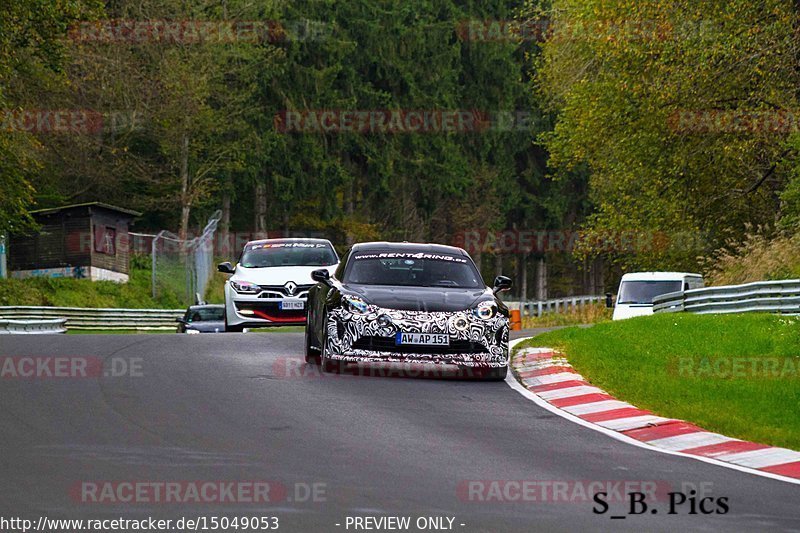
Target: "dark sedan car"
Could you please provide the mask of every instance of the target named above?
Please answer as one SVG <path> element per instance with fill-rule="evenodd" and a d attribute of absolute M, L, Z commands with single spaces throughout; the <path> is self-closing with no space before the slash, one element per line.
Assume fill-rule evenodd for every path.
<path fill-rule="evenodd" d="M 224 305 L 208 304 L 200 305 L 190 306 L 185 313 L 184 317 L 177 319 L 179 325 L 177 331 L 179 333 L 217 333 L 225 331 L 225 310 Z"/>
<path fill-rule="evenodd" d="M 417 364 L 453 365 L 488 379 L 505 379 L 508 367 L 509 311 L 496 294 L 511 287 L 511 279 L 499 275 L 492 289 L 487 287 L 469 255 L 462 249 L 444 245 L 376 242 L 356 244 L 341 262 L 334 275 L 322 268 L 311 275 L 319 283 L 310 290 L 306 334 L 306 358 L 308 362 L 319 360 L 324 372 L 339 371 L 345 364 L 380 362 Z"/>

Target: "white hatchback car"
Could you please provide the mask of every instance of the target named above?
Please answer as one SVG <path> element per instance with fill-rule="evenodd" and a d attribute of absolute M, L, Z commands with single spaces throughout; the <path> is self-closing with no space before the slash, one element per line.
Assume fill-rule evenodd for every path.
<path fill-rule="evenodd" d="M 217 267 L 220 272 L 232 274 L 225 284 L 225 330 L 229 332 L 240 332 L 245 328 L 306 324 L 306 318 L 308 290 L 315 284 L 311 277 L 311 272 L 323 268 L 328 269 L 332 275 L 339 263 L 339 258 L 330 241 L 322 239 L 270 239 L 249 242 L 245 245 L 236 267 L 227 262 L 222 263 Z"/>

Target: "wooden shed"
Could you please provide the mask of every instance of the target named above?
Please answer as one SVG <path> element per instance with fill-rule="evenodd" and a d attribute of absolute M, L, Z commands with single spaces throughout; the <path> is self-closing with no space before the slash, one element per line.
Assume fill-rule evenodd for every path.
<path fill-rule="evenodd" d="M 35 276 L 84 278 L 94 280 L 108 280 L 127 283 L 129 276 L 129 226 L 135 217 L 140 216 L 138 212 L 97 202 L 93 202 L 32 211 L 31 214 L 40 227 L 38 233 L 27 235 L 11 235 L 8 245 L 8 269 L 11 277 L 22 278 Z"/>

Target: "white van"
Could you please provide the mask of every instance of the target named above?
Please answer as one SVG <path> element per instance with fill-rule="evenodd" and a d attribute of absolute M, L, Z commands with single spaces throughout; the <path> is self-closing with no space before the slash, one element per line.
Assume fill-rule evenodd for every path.
<path fill-rule="evenodd" d="M 613 320 L 618 320 L 653 314 L 653 298 L 659 295 L 704 287 L 704 280 L 700 274 L 675 272 L 638 272 L 624 275 L 620 283 L 617 299 L 613 314 Z"/>

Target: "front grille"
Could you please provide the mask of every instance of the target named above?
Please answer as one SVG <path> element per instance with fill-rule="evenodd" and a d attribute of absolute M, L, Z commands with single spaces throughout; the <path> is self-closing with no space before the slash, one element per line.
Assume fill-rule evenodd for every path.
<path fill-rule="evenodd" d="M 260 287 L 263 291 L 267 291 L 280 294 L 280 295 L 294 297 L 299 297 L 300 294 L 308 291 L 314 285 L 308 284 L 310 285 L 297 285 L 296 291 L 290 296 L 283 285 L 260 285 Z"/>
<path fill-rule="evenodd" d="M 488 353 L 488 349 L 481 343 L 464 340 L 451 340 L 449 346 L 400 345 L 395 345 L 395 337 L 365 336 L 358 339 L 352 346 L 353 349 L 399 353 L 410 353 L 440 354 L 445 355 L 449 354 Z"/>

